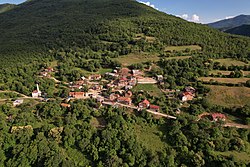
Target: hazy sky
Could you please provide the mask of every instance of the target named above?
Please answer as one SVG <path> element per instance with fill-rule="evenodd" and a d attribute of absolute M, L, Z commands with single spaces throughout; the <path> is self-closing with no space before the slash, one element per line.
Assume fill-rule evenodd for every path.
<path fill-rule="evenodd" d="M 250 0 L 140 0 L 140 1 L 145 3 L 148 5 L 158 9 L 158 10 L 163 11 L 167 13 L 179 16 L 187 20 L 204 23 L 213 22 L 218 20 L 223 19 L 242 14 L 246 14 L 250 15 Z M 18 4 L 23 2 L 26 0 L 0 0 L 0 4 L 5 3 L 13 3 Z"/>

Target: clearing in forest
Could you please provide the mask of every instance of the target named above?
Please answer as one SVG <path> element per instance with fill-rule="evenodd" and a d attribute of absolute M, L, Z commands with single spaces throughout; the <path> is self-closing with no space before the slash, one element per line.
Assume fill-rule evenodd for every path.
<path fill-rule="evenodd" d="M 250 88 L 242 87 L 237 87 L 219 86 L 211 85 L 209 86 L 208 86 L 211 90 L 206 98 L 211 104 L 223 106 L 227 107 L 242 106 L 247 105 L 245 104 L 250 104 Z"/>
<path fill-rule="evenodd" d="M 229 83 L 235 84 L 246 83 L 246 81 L 250 80 L 250 78 L 225 78 L 209 77 L 200 77 L 199 79 L 200 81 L 209 82 L 216 82 L 223 83 L 227 83 L 231 84 Z"/>
<path fill-rule="evenodd" d="M 231 58 L 227 58 L 225 59 L 218 59 L 214 60 L 214 62 L 218 62 L 222 65 L 226 66 L 227 67 L 232 65 L 237 66 L 241 66 L 250 65 L 246 63 L 241 61 L 232 59 Z"/>
<path fill-rule="evenodd" d="M 186 46 L 167 46 L 165 49 L 165 51 L 173 52 L 174 51 L 180 51 L 191 50 L 189 51 L 203 50 L 201 49 L 203 48 L 198 45 L 188 45 Z"/>

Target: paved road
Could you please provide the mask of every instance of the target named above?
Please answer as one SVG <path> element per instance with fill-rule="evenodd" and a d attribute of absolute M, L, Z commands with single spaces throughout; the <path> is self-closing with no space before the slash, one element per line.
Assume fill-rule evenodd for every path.
<path fill-rule="evenodd" d="M 226 124 L 222 126 L 227 127 L 233 127 L 241 129 L 250 129 L 250 126 L 248 125 L 239 124 L 233 123 L 226 123 Z"/>

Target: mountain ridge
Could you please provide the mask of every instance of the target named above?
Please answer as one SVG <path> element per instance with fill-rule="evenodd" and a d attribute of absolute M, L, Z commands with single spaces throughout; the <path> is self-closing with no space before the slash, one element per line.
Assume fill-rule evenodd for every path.
<path fill-rule="evenodd" d="M 209 23 L 208 26 L 224 31 L 240 26 L 246 24 L 250 24 L 250 15 L 246 15 L 243 14 L 239 15 L 235 17 L 228 19 L 221 20 L 213 23 Z"/>

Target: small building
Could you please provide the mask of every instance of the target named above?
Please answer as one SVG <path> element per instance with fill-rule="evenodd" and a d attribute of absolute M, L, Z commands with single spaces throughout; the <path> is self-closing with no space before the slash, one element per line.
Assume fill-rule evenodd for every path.
<path fill-rule="evenodd" d="M 54 69 L 52 67 L 49 67 L 43 71 L 47 72 L 54 72 Z"/>
<path fill-rule="evenodd" d="M 85 94 L 85 92 L 71 92 L 70 91 L 69 96 L 77 99 L 84 98 Z"/>
<path fill-rule="evenodd" d="M 109 72 L 105 73 L 105 75 L 113 77 L 118 77 L 120 76 L 116 73 L 112 73 Z"/>
<path fill-rule="evenodd" d="M 132 103 L 132 102 L 131 98 L 127 97 L 119 97 L 117 100 L 118 103 L 121 103 L 127 105 L 131 105 Z"/>
<path fill-rule="evenodd" d="M 49 73 L 47 72 L 40 72 L 40 75 L 44 77 L 51 77 Z"/>
<path fill-rule="evenodd" d="M 226 116 L 224 114 L 218 113 L 214 113 L 210 116 L 212 116 L 213 121 L 216 121 L 214 122 L 221 120 L 222 121 L 226 121 Z"/>
<path fill-rule="evenodd" d="M 164 78 L 163 79 L 163 75 L 156 75 L 157 80 L 160 82 L 162 82 Z"/>
<path fill-rule="evenodd" d="M 33 98 L 37 98 L 41 97 L 42 93 L 39 88 L 39 86 L 40 85 L 36 84 L 37 88 L 37 90 L 35 90 L 32 92 L 32 96 Z"/>
<path fill-rule="evenodd" d="M 183 94 L 182 92 L 180 96 L 182 101 L 184 102 L 188 101 L 192 101 L 194 97 L 194 95 L 190 92 L 183 92 Z"/>
<path fill-rule="evenodd" d="M 139 104 L 139 108 L 148 108 L 150 106 L 150 102 L 146 99 L 144 100 L 140 103 Z"/>
<path fill-rule="evenodd" d="M 196 90 L 196 89 L 190 86 L 184 88 L 184 92 L 189 92 L 193 94 L 195 94 Z"/>
<path fill-rule="evenodd" d="M 141 76 L 143 73 L 139 70 L 132 70 L 133 77 L 134 76 Z"/>
<path fill-rule="evenodd" d="M 65 108 L 70 108 L 72 106 L 69 104 L 65 103 L 61 103 L 61 106 Z"/>
<path fill-rule="evenodd" d="M 115 101 L 121 96 L 118 94 L 112 93 L 109 97 L 110 101 Z"/>
<path fill-rule="evenodd" d="M 13 104 L 14 107 L 18 106 L 22 104 L 24 100 L 22 99 L 18 99 L 14 101 Z"/>
<path fill-rule="evenodd" d="M 160 107 L 155 105 L 150 105 L 149 109 L 152 111 L 157 112 L 161 111 L 160 110 Z"/>
<path fill-rule="evenodd" d="M 82 86 L 82 85 L 86 84 L 84 80 L 78 80 L 80 81 L 76 81 L 75 84 L 78 85 Z"/>
<path fill-rule="evenodd" d="M 90 75 L 88 78 L 88 80 L 100 80 L 102 78 L 100 74 L 93 74 L 95 75 Z"/>
<path fill-rule="evenodd" d="M 127 91 L 125 94 L 125 97 L 130 97 L 131 98 L 133 94 L 131 91 Z"/>
<path fill-rule="evenodd" d="M 126 77 L 130 75 L 131 70 L 127 68 L 123 68 L 119 70 L 119 75 L 122 76 Z"/>

